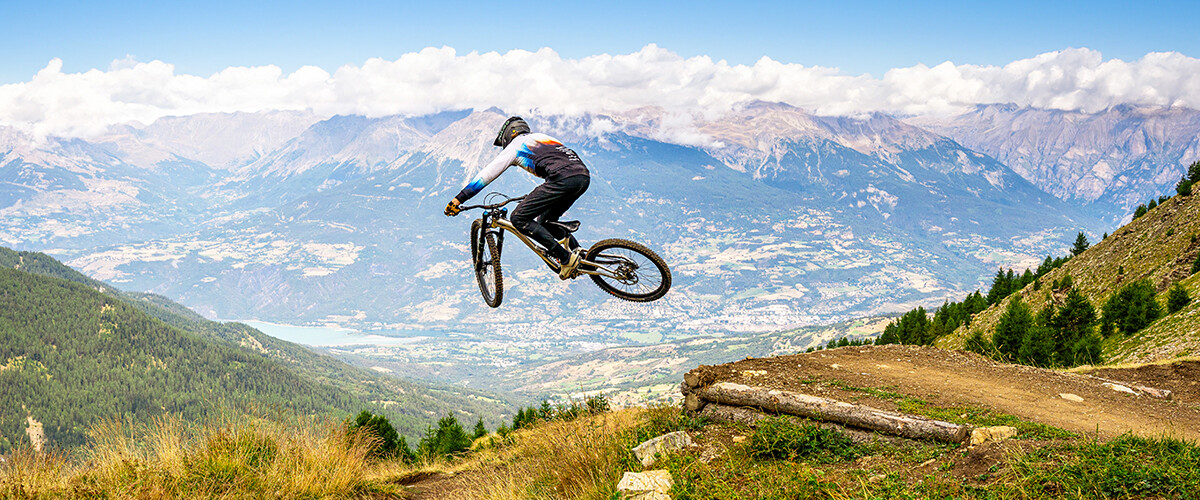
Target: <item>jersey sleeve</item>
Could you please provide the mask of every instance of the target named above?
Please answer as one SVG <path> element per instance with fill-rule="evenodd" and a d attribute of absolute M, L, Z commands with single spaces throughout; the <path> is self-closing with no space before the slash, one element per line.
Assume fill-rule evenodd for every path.
<path fill-rule="evenodd" d="M 519 141 L 514 141 L 498 154 L 488 165 L 484 167 L 474 179 L 467 183 L 455 197 L 461 203 L 465 202 L 478 193 L 501 174 L 510 166 L 516 163 L 518 149 L 524 144 Z"/>

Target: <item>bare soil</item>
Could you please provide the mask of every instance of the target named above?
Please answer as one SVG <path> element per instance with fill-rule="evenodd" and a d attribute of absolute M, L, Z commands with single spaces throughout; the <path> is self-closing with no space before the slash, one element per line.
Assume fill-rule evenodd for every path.
<path fill-rule="evenodd" d="M 1200 405 L 1200 361 L 1188 359 L 1166 364 L 1151 364 L 1128 368 L 1111 368 L 1099 367 L 1081 371 L 1085 374 L 1142 385 L 1159 389 L 1166 389 L 1172 391 L 1172 399 L 1194 406 Z"/>
<path fill-rule="evenodd" d="M 1200 402 L 1197 385 L 1200 364 L 1193 362 L 1180 367 L 1156 364 L 1151 368 L 1097 370 L 1096 376 L 1176 391 L 1172 400 L 1129 394 L 1104 385 L 1104 381 L 1091 376 L 996 362 L 972 353 L 917 346 L 864 346 L 841 348 L 787 356 L 746 360 L 714 366 L 703 366 L 694 371 L 703 383 L 728 382 L 797 392 L 863 404 L 889 410 L 899 410 L 896 398 L 876 395 L 854 388 L 871 388 L 920 399 L 942 407 L 980 407 L 1074 432 L 1108 438 L 1128 432 L 1151 437 L 1165 436 L 1193 440 L 1200 439 Z"/>

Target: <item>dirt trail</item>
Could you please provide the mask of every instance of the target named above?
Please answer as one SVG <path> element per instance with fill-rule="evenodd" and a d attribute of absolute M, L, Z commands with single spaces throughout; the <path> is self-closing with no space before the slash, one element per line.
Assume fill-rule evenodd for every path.
<path fill-rule="evenodd" d="M 722 365 L 700 368 L 699 373 L 705 383 L 724 381 L 793 391 L 865 404 L 885 409 L 897 409 L 897 402 L 845 387 L 875 388 L 922 399 L 941 406 L 976 406 L 1014 415 L 1028 421 L 1038 422 L 1076 432 L 1112 437 L 1129 431 L 1144 436 L 1166 436 L 1200 440 L 1200 401 L 1195 390 L 1178 392 L 1171 401 L 1121 392 L 1104 385 L 1104 381 L 1085 375 L 1001 363 L 967 352 L 909 346 L 867 346 L 841 348 L 797 355 L 745 360 Z M 1133 371 L 1106 369 L 1102 376 L 1108 379 L 1144 384 L 1155 388 L 1188 387 L 1194 379 L 1155 384 Z"/>

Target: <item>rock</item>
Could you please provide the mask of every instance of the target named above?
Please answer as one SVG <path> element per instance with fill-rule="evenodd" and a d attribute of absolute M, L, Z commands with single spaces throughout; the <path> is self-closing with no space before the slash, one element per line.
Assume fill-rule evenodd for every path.
<path fill-rule="evenodd" d="M 653 464 L 656 452 L 664 454 L 695 445 L 690 436 L 684 431 L 676 431 L 649 440 L 639 445 L 632 450 L 644 467 L 648 467 Z"/>
<path fill-rule="evenodd" d="M 1016 428 L 1009 426 L 995 426 L 991 427 L 982 427 L 973 429 L 971 436 L 970 445 L 973 446 L 989 442 L 1001 441 L 1013 437 L 1018 433 Z"/>
<path fill-rule="evenodd" d="M 668 493 L 673 483 L 670 473 L 665 470 L 653 470 L 640 473 L 625 472 L 617 487 L 622 499 L 635 500 L 670 500 Z"/>
<path fill-rule="evenodd" d="M 1115 391 L 1122 392 L 1137 396 L 1139 393 L 1128 387 L 1120 384 L 1110 383 L 1103 383 L 1102 385 L 1111 389 Z"/>
<path fill-rule="evenodd" d="M 1083 398 L 1075 394 L 1069 393 L 1060 393 L 1059 397 L 1066 400 L 1076 402 L 1083 402 L 1084 400 Z"/>

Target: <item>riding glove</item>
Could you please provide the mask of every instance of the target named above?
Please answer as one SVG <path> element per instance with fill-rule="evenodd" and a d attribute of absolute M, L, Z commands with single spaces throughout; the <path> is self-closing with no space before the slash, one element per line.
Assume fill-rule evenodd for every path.
<path fill-rule="evenodd" d="M 454 197 L 447 205 L 444 212 L 446 216 L 456 216 L 461 212 L 461 208 L 459 208 L 460 203 L 458 199 Z"/>

